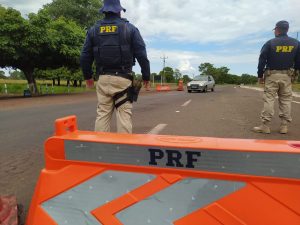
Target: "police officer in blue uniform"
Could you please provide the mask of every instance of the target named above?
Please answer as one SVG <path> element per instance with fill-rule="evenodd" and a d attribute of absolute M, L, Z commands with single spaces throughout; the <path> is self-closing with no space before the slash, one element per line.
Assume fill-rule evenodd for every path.
<path fill-rule="evenodd" d="M 295 81 L 300 69 L 300 45 L 299 41 L 288 36 L 287 33 L 289 29 L 289 23 L 285 20 L 277 22 L 274 31 L 275 37 L 264 44 L 259 58 L 258 71 L 258 75 L 259 83 L 264 84 L 264 107 L 261 114 L 262 125 L 253 128 L 254 131 L 260 133 L 271 133 L 269 124 L 274 114 L 274 104 L 275 98 L 278 94 L 279 110 L 279 115 L 281 122 L 279 133 L 286 134 L 288 131 L 288 125 L 292 120 L 291 114 L 292 92 L 292 82 Z"/>
<path fill-rule="evenodd" d="M 110 132 L 110 122 L 114 109 L 116 109 L 117 125 L 117 131 L 121 133 L 132 133 L 132 101 L 130 92 L 132 84 L 132 69 L 136 58 L 141 68 L 142 78 L 146 87 L 150 79 L 150 66 L 146 51 L 146 47 L 138 29 L 127 20 L 121 17 L 121 11 L 126 11 L 121 5 L 119 0 L 104 0 L 104 6 L 99 10 L 106 16 L 103 20 L 97 22 L 87 33 L 86 39 L 82 50 L 80 60 L 83 73 L 88 87 L 94 87 L 92 67 L 93 62 L 95 61 L 97 75 L 100 75 L 96 85 L 98 101 L 97 116 L 95 124 L 95 131 Z"/>

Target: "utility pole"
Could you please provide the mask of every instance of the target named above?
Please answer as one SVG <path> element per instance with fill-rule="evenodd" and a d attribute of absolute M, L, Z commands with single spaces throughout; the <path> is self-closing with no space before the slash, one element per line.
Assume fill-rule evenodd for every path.
<path fill-rule="evenodd" d="M 164 56 L 160 58 L 163 59 L 163 76 L 161 76 L 161 85 L 162 87 L 163 79 L 162 77 L 164 76 L 165 78 L 165 67 L 166 59 L 167 59 L 169 58 L 164 55 Z"/>
<path fill-rule="evenodd" d="M 155 77 L 153 73 L 153 87 L 155 87 Z"/>

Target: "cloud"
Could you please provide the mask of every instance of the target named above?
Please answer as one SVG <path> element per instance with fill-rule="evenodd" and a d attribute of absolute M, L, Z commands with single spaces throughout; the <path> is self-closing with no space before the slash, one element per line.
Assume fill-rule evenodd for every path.
<path fill-rule="evenodd" d="M 125 16 L 139 28 L 146 39 L 153 37 L 167 38 L 179 42 L 204 43 L 211 42 L 231 42 L 242 37 L 246 37 L 253 34 L 267 31 L 272 29 L 278 20 L 287 19 L 291 24 L 291 32 L 298 31 L 300 28 L 299 14 L 300 8 L 299 0 L 283 0 L 279 1 L 269 0 L 209 0 L 211 1 L 200 0 L 121 0 L 122 5 L 127 9 Z M 2 0 L 1 4 L 5 6 L 9 6 L 20 10 L 24 16 L 30 12 L 37 12 L 43 5 L 51 2 L 51 0 Z"/>
<path fill-rule="evenodd" d="M 198 73 L 198 66 L 202 63 L 209 62 L 219 67 L 222 66 L 226 66 L 230 65 L 236 68 L 230 71 L 237 74 L 241 74 L 245 72 L 243 68 L 239 68 L 238 65 L 246 65 L 249 67 L 253 67 L 250 73 L 254 74 L 256 70 L 256 66 L 250 66 L 252 65 L 256 65 L 258 56 L 256 52 L 250 52 L 242 53 L 238 51 L 227 51 L 205 52 L 198 52 L 178 50 L 160 50 L 153 48 L 148 49 L 148 56 L 151 62 L 152 67 L 152 71 L 158 72 L 163 69 L 163 65 L 162 56 L 166 55 L 166 66 L 179 69 L 182 73 L 190 75 Z M 138 72 L 137 66 L 134 70 Z"/>
<path fill-rule="evenodd" d="M 153 0 L 149 1 L 143 0 L 123 0 L 122 3 L 127 10 L 125 16 L 138 26 L 145 37 L 158 36 L 162 38 L 167 37 L 175 41 L 203 43 L 212 42 L 222 42 L 231 41 L 256 33 L 272 29 L 278 20 L 287 19 L 291 24 L 292 31 L 300 28 L 299 14 L 300 6 L 298 0 L 283 0 L 279 1 L 269 0 L 212 0 L 208 1 L 190 0 Z"/>
<path fill-rule="evenodd" d="M 232 69 L 233 73 L 240 74 L 246 72 L 254 74 L 256 69 L 259 50 L 264 42 L 273 37 L 272 29 L 277 21 L 285 19 L 290 22 L 290 33 L 295 37 L 295 32 L 300 30 L 300 22 L 299 17 L 300 7 L 299 0 L 283 0 L 279 1 L 267 0 L 193 0 L 121 0 L 121 4 L 127 9 L 126 13 L 122 16 L 128 18 L 130 22 L 137 26 L 145 40 L 148 47 L 148 53 L 151 63 L 152 71 L 157 72 L 162 69 L 162 62 L 161 57 L 165 54 L 168 56 L 167 65 L 179 69 L 183 72 L 189 74 L 197 73 L 199 64 L 205 62 L 210 62 L 218 66 L 226 66 Z M 1 4 L 5 6 L 10 6 L 20 10 L 24 16 L 30 12 L 36 12 L 45 4 L 52 0 L 1 0 Z"/>
<path fill-rule="evenodd" d="M 11 7 L 18 10 L 23 14 L 21 15 L 26 15 L 33 12 L 36 13 L 37 13 L 39 9 L 40 9 L 46 4 L 52 2 L 51 0 L 25 0 L 27 1 L 21 0 L 1 0 L 0 4 L 1 4 L 7 7 Z"/>

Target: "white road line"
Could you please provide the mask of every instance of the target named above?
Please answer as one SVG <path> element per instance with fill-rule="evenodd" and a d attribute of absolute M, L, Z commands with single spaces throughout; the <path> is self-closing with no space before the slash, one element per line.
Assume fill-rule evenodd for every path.
<path fill-rule="evenodd" d="M 264 89 L 262 88 L 257 87 L 243 86 L 239 86 L 242 88 L 250 89 L 260 91 L 262 91 L 263 93 Z M 300 96 L 299 92 L 293 92 L 293 97 L 295 97 L 300 98 Z"/>
<path fill-rule="evenodd" d="M 189 100 L 183 104 L 182 107 L 184 107 L 188 105 L 192 100 Z"/>
<path fill-rule="evenodd" d="M 157 126 L 152 129 L 152 130 L 147 133 L 149 134 L 158 134 L 168 125 L 166 124 L 158 124 Z"/>

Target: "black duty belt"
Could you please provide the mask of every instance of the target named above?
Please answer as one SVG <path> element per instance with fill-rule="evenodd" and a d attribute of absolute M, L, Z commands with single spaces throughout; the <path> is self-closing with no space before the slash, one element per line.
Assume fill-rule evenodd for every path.
<path fill-rule="evenodd" d="M 288 69 L 274 70 L 271 69 L 269 70 L 271 74 L 278 73 L 284 73 L 288 74 L 290 71 L 290 69 Z"/>
<path fill-rule="evenodd" d="M 100 76 L 103 75 L 109 75 L 121 77 L 132 81 L 133 80 L 133 76 L 132 75 L 128 73 L 114 72 L 102 72 L 104 73 L 100 74 Z"/>

